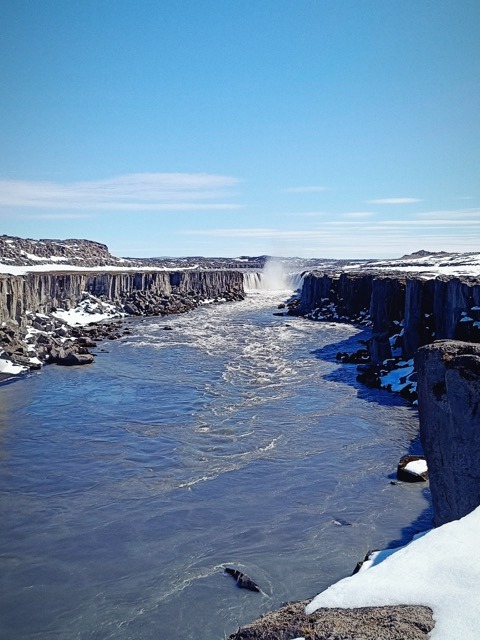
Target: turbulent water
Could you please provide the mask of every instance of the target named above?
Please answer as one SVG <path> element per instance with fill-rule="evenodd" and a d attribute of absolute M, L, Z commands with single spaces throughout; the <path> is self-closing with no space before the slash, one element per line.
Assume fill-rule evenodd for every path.
<path fill-rule="evenodd" d="M 132 334 L 119 341 L 101 345 L 94 366 L 75 368 L 48 367 L 27 379 L 0 388 L 0 586 L 0 637 L 11 639 L 220 640 L 246 622 L 285 601 L 309 597 L 350 572 L 368 549 L 407 539 L 416 528 L 426 528 L 430 518 L 428 496 L 424 487 L 390 484 L 399 457 L 410 450 L 417 433 L 417 413 L 386 392 L 364 390 L 355 383 L 355 366 L 337 366 L 334 353 L 354 346 L 361 334 L 351 327 L 272 315 L 282 294 L 259 292 L 250 294 L 244 302 L 203 307 L 188 315 L 130 322 Z M 260 585 L 262 594 L 241 590 L 222 569 L 228 565 L 242 569 Z"/>

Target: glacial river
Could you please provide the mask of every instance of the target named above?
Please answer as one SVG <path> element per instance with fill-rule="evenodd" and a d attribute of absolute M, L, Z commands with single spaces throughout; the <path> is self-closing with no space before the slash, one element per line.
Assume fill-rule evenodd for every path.
<path fill-rule="evenodd" d="M 243 302 L 203 307 L 187 315 L 128 321 L 132 333 L 119 341 L 100 344 L 94 366 L 77 368 L 47 367 L 21 381 L 0 387 L 0 637 L 10 640 L 220 640 L 246 622 L 288 600 L 308 598 L 349 573 L 368 550 L 408 539 L 417 530 L 430 526 L 429 492 L 420 485 L 391 484 L 399 457 L 417 448 L 417 412 L 389 393 L 366 389 L 355 383 L 355 366 L 335 363 L 335 352 L 354 348 L 362 333 L 351 327 L 272 315 L 285 293 L 257 291 Z M 241 590 L 223 570 L 226 565 L 238 567 L 260 584 L 262 594 Z"/>

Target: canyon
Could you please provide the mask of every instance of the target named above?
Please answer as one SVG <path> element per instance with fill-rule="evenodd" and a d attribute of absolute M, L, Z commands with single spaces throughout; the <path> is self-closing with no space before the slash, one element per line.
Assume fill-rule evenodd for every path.
<path fill-rule="evenodd" d="M 287 304 L 287 313 L 320 322 L 353 323 L 368 330 L 365 348 L 366 367 L 382 372 L 408 361 L 415 361 L 408 379 L 417 388 L 421 438 L 428 464 L 434 513 L 434 524 L 438 527 L 468 515 L 480 505 L 480 480 L 478 473 L 480 414 L 480 279 L 473 268 L 470 273 L 456 274 L 428 273 L 428 266 L 415 272 L 402 271 L 393 264 L 377 268 L 371 264 L 356 265 L 354 269 L 333 262 L 324 268 L 303 271 L 301 288 Z M 168 262 L 178 268 L 166 267 L 162 261 L 149 265 L 137 260 L 111 257 L 106 246 L 88 241 L 16 241 L 3 237 L 3 271 L 0 275 L 0 363 L 10 363 L 22 373 L 45 363 L 80 364 L 94 362 L 89 350 L 98 340 L 123 336 L 122 316 L 161 316 L 186 312 L 204 303 L 236 301 L 245 298 L 245 273 L 256 273 L 265 260 L 258 258 L 233 260 L 224 268 L 228 261 L 192 259 L 189 268 L 180 268 L 175 261 Z M 75 309 L 80 305 L 95 317 L 96 312 L 109 320 L 103 325 L 71 326 L 60 315 Z"/>

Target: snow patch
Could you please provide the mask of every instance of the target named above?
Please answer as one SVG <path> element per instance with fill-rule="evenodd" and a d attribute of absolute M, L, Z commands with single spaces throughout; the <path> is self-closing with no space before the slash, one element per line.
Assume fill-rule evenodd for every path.
<path fill-rule="evenodd" d="M 414 474 L 419 476 L 427 472 L 428 470 L 427 464 L 426 460 L 416 460 L 408 463 L 404 468 L 407 471 Z"/>
<path fill-rule="evenodd" d="M 321 607 L 352 608 L 403 604 L 428 606 L 432 608 L 436 624 L 430 636 L 432 640 L 451 640 L 458 637 L 464 640 L 478 640 L 478 630 L 480 626 L 480 608 L 478 604 L 478 577 L 480 573 L 480 555 L 478 551 L 478 540 L 480 533 L 480 506 L 474 511 L 461 519 L 434 529 L 392 554 L 381 563 L 340 581 L 315 597 L 306 608 L 306 613 L 310 614 Z"/>
<path fill-rule="evenodd" d="M 2 358 L 0 358 L 0 374 L 17 375 L 27 371 L 27 367 L 22 366 L 13 364 L 10 360 L 5 360 Z"/>
<path fill-rule="evenodd" d="M 62 309 L 58 309 L 51 314 L 53 316 L 64 321 L 67 325 L 72 326 L 85 325 L 93 322 L 98 323 L 117 317 L 122 317 L 124 314 L 118 311 L 114 304 L 106 303 L 93 296 L 84 292 L 84 299 L 73 309 L 68 310 Z"/>

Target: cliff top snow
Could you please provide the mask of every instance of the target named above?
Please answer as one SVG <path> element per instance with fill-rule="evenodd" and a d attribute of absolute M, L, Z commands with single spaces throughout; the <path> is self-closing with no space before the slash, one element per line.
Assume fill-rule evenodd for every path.
<path fill-rule="evenodd" d="M 439 275 L 466 276 L 480 276 L 480 253 L 448 253 L 444 252 L 432 253 L 424 251 L 418 252 L 398 259 L 384 260 L 375 260 L 350 263 L 343 268 L 350 271 L 378 271 L 383 272 L 388 271 L 418 274 L 427 277 L 435 277 Z"/>
<path fill-rule="evenodd" d="M 139 270 L 163 270 L 249 268 L 261 269 L 265 263 L 266 256 L 252 257 L 243 256 L 236 258 L 208 258 L 198 257 L 172 258 L 121 258 L 113 256 L 106 245 L 93 241 L 81 239 L 54 240 L 46 239 L 34 240 L 2 235 L 0 239 L 0 273 L 15 275 L 22 275 L 28 272 L 72 271 Z"/>
<path fill-rule="evenodd" d="M 262 270 L 269 256 L 226 258 L 185 257 L 181 258 L 121 258 L 113 256 L 106 245 L 93 241 L 81 239 L 53 240 L 44 239 L 40 240 L 26 239 L 3 235 L 0 239 L 0 273 L 22 275 L 29 272 L 73 271 L 138 270 L 231 269 L 249 269 Z M 367 271 L 383 273 L 390 272 L 420 275 L 424 277 L 435 277 L 439 275 L 464 276 L 480 276 L 480 253 L 454 253 L 421 251 L 398 259 L 355 261 L 324 259 L 282 258 L 275 259 L 284 264 L 287 270 L 300 271 L 316 269 L 331 271 L 363 272 Z"/>

